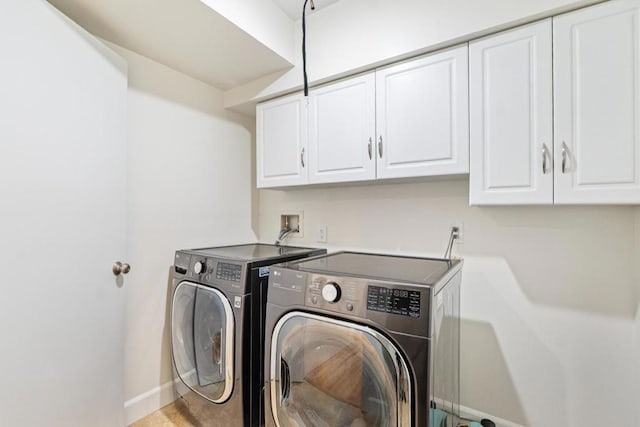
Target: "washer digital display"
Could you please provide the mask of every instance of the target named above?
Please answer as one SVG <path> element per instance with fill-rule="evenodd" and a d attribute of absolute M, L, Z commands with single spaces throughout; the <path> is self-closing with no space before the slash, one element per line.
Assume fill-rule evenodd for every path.
<path fill-rule="evenodd" d="M 239 282 L 241 278 L 242 267 L 241 265 L 226 263 L 219 262 L 217 266 L 216 274 L 216 278 L 228 281 Z"/>

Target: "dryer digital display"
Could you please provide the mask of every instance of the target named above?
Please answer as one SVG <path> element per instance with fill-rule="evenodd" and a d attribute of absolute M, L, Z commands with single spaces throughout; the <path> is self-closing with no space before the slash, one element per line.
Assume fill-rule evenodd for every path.
<path fill-rule="evenodd" d="M 370 310 L 412 317 L 420 317 L 420 292 L 401 289 L 397 289 L 374 286 L 369 286 L 367 296 L 367 309 Z"/>

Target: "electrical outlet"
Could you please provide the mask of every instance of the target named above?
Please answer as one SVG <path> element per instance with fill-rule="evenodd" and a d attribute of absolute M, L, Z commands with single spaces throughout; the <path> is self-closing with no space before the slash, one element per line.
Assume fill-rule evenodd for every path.
<path fill-rule="evenodd" d="M 319 225 L 317 231 L 317 242 L 324 243 L 328 242 L 327 241 L 327 226 L 325 225 Z"/>
<path fill-rule="evenodd" d="M 455 222 L 450 224 L 450 231 L 453 227 L 457 228 L 457 238 L 453 241 L 459 244 L 465 243 L 464 242 L 464 226 L 463 222 Z"/>

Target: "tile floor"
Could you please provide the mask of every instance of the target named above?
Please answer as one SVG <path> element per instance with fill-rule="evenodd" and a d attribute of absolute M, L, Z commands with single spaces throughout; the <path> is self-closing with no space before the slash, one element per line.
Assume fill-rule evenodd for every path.
<path fill-rule="evenodd" d="M 202 425 L 195 420 L 194 420 L 186 410 L 185 412 L 185 405 L 180 401 L 176 401 L 145 417 L 133 423 L 130 427 L 199 427 Z"/>
<path fill-rule="evenodd" d="M 195 419 L 189 412 L 183 400 L 178 400 L 147 416 L 133 423 L 128 427 L 207 427 Z M 457 427 L 468 427 L 470 422 L 467 420 L 461 420 Z M 227 423 L 222 423 L 223 425 Z"/>

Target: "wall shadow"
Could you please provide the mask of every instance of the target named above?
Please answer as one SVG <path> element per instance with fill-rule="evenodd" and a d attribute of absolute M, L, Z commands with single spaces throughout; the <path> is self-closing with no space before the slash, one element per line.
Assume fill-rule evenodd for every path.
<path fill-rule="evenodd" d="M 466 407 L 481 408 L 483 412 L 523 425 L 530 425 L 529 421 L 500 344 L 493 328 L 490 323 L 461 319 L 461 351 L 460 362 L 461 394 L 461 405 Z"/>

